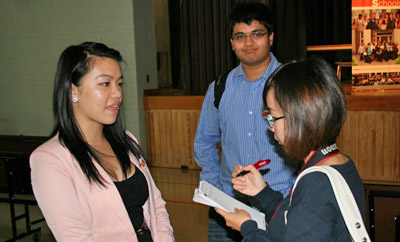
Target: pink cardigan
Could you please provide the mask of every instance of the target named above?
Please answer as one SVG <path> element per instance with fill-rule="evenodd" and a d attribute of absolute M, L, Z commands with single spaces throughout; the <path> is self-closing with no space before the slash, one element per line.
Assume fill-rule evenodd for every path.
<path fill-rule="evenodd" d="M 93 183 L 89 183 L 76 160 L 68 150 L 59 143 L 58 134 L 32 152 L 30 160 L 32 184 L 35 197 L 48 225 L 57 241 L 66 241 L 70 242 L 85 241 L 107 242 L 114 241 L 122 242 L 127 241 L 137 241 L 136 235 L 125 206 L 115 185 L 103 168 L 94 162 L 100 174 L 107 181 L 106 188 Z M 174 241 L 173 231 L 165 205 L 160 192 L 156 186 L 147 166 L 143 160 L 138 161 L 131 153 L 130 159 L 143 173 L 147 180 L 149 191 L 149 198 L 143 207 L 144 218 L 150 229 L 154 241 L 167 242 Z M 134 138 L 129 132 L 130 136 Z"/>

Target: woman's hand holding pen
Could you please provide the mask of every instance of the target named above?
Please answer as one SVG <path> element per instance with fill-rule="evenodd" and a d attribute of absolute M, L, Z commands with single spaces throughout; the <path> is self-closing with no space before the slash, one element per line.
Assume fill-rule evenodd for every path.
<path fill-rule="evenodd" d="M 251 164 L 244 167 L 240 165 L 234 165 L 234 171 L 232 174 L 232 180 L 233 188 L 238 191 L 249 196 L 253 196 L 259 193 L 266 185 L 263 177 L 259 171 Z M 231 213 L 224 211 L 220 209 L 216 208 L 216 212 L 223 216 L 226 222 L 226 225 L 236 230 L 240 231 L 241 226 L 246 220 L 251 220 L 251 216 L 244 210 L 239 209 L 235 209 L 235 212 Z M 250 171 L 246 175 L 237 175 L 243 171 Z"/>
<path fill-rule="evenodd" d="M 242 193 L 250 196 L 254 196 L 259 193 L 259 192 L 265 188 L 266 184 L 263 177 L 259 171 L 251 164 L 244 167 L 240 165 L 235 165 L 234 167 L 234 171 L 232 174 L 232 180 L 233 188 L 238 191 Z M 249 171 L 249 173 L 243 176 L 240 176 L 236 177 L 241 171 Z"/>

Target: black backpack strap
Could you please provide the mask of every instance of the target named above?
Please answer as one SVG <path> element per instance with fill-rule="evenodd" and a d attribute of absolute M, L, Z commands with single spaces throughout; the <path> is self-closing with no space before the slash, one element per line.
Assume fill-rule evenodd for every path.
<path fill-rule="evenodd" d="M 214 85 L 214 106 L 218 109 L 221 98 L 225 89 L 225 86 L 228 74 L 231 72 L 229 70 L 228 72 L 221 74 L 215 82 Z"/>

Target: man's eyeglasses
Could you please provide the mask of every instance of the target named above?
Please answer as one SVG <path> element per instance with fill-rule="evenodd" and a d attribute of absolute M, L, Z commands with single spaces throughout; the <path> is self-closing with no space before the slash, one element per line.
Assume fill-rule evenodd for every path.
<path fill-rule="evenodd" d="M 270 128 L 273 128 L 274 126 L 274 122 L 280 119 L 285 118 L 285 116 L 284 115 L 280 117 L 273 117 L 269 111 L 270 110 L 264 110 L 262 116 L 263 114 L 264 119 L 266 119 Z"/>
<path fill-rule="evenodd" d="M 241 34 L 237 34 L 232 37 L 233 40 L 240 42 L 244 42 L 247 38 L 248 37 L 252 40 L 257 40 L 261 38 L 268 33 L 266 32 L 254 32 L 249 35 Z"/>

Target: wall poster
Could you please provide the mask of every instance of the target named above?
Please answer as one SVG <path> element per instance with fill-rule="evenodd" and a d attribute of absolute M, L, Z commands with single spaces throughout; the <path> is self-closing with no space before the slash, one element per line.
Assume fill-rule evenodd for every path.
<path fill-rule="evenodd" d="M 392 89 L 400 89 L 400 59 L 399 55 L 400 31 L 400 0 L 352 0 L 352 91 L 367 90 Z"/>

